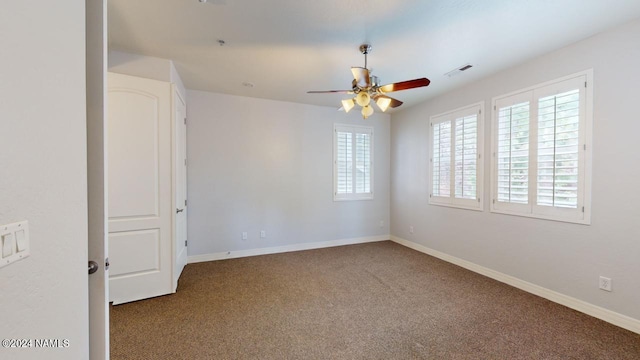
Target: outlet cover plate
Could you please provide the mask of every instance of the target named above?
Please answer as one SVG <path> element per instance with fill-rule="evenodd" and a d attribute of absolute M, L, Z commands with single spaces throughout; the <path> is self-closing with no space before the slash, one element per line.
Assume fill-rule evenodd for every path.
<path fill-rule="evenodd" d="M 600 276 L 599 281 L 599 288 L 605 291 L 607 291 L 611 292 L 612 290 L 612 279 L 602 276 Z"/>

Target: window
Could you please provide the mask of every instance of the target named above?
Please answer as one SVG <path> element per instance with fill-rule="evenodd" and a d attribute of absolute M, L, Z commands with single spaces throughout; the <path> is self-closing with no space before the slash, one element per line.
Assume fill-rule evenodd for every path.
<path fill-rule="evenodd" d="M 373 128 L 369 127 L 345 125 L 340 125 L 336 124 L 334 127 L 334 200 L 350 200 L 373 199 Z"/>
<path fill-rule="evenodd" d="M 586 93 L 593 73 L 589 71 L 493 99 L 493 120 L 492 199 L 491 210 L 494 212 L 589 224 L 590 183 L 589 174 L 591 114 L 591 93 Z"/>
<path fill-rule="evenodd" d="M 430 204 L 450 206 L 469 209 L 482 210 L 481 194 L 482 190 L 482 160 L 481 156 L 483 139 L 482 138 L 482 123 L 483 104 L 479 103 L 443 114 L 431 117 L 430 127 L 431 151 L 430 161 L 431 169 L 431 179 Z"/>

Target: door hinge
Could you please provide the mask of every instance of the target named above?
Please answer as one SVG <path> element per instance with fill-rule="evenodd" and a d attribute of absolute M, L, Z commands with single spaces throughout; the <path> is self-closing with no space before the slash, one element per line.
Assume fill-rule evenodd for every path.
<path fill-rule="evenodd" d="M 583 205 L 582 210 L 583 214 L 585 212 L 585 208 Z"/>
<path fill-rule="evenodd" d="M 185 157 L 184 162 L 184 166 L 187 166 L 187 160 Z"/>
<path fill-rule="evenodd" d="M 495 104 L 493 107 L 494 110 L 497 110 L 497 108 Z"/>
<path fill-rule="evenodd" d="M 481 201 L 481 199 L 479 198 L 477 198 L 478 203 L 482 202 Z"/>
<path fill-rule="evenodd" d="M 186 240 L 185 239 L 184 246 L 187 247 L 188 241 Z"/>
<path fill-rule="evenodd" d="M 186 198 L 184 203 L 185 207 L 187 206 L 187 202 Z"/>
<path fill-rule="evenodd" d="M 585 88 L 587 88 L 587 82 L 586 80 L 584 84 Z"/>
<path fill-rule="evenodd" d="M 187 123 L 187 119 L 185 116 L 184 121 L 185 126 Z"/>
<path fill-rule="evenodd" d="M 586 144 L 584 144 L 583 147 L 584 150 L 588 149 L 587 148 Z"/>
<path fill-rule="evenodd" d="M 495 198 L 494 200 L 493 198 L 492 203 L 495 204 L 496 202 Z"/>

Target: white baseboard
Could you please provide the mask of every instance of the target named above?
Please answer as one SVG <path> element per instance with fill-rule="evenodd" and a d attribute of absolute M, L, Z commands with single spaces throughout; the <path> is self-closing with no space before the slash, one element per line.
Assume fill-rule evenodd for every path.
<path fill-rule="evenodd" d="M 570 308 L 602 320 L 633 332 L 640 334 L 640 320 L 632 318 L 627 316 L 557 292 L 479 265 L 438 251 L 416 243 L 392 235 L 391 240 L 399 244 L 438 258 L 448 262 L 496 280 Z"/>
<path fill-rule="evenodd" d="M 219 260 L 271 254 L 307 250 L 347 245 L 381 241 L 385 241 L 390 239 L 390 234 L 367 237 L 363 237 L 308 243 L 295 244 L 283 246 L 263 248 L 223 252 L 208 254 L 189 256 L 188 259 L 188 263 L 194 263 Z"/>

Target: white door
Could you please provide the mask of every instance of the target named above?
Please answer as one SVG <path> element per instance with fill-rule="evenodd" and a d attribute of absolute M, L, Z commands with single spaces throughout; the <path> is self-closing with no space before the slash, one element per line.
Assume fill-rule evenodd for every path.
<path fill-rule="evenodd" d="M 87 0 L 85 9 L 87 18 L 86 37 L 86 59 L 87 147 L 87 159 L 88 163 L 87 172 L 88 216 L 88 261 L 94 261 L 98 266 L 97 271 L 89 276 L 89 359 L 94 360 L 109 360 L 109 337 L 108 272 L 105 266 L 107 255 L 107 217 L 106 150 L 105 144 L 106 128 L 106 92 L 107 16 L 106 0 Z"/>
<path fill-rule="evenodd" d="M 113 73 L 108 73 L 108 215 L 110 272 L 110 300 L 117 304 L 172 293 L 172 217 L 173 213 L 171 184 L 172 174 L 171 151 L 171 87 L 169 83 Z"/>
<path fill-rule="evenodd" d="M 173 289 L 175 291 L 177 287 L 177 282 L 182 271 L 187 262 L 187 167 L 186 144 L 186 106 L 185 102 L 177 90 L 174 93 L 174 100 L 175 112 L 174 119 L 175 129 L 174 134 L 175 158 L 174 162 L 175 190 L 174 188 L 176 214 L 175 217 L 175 269 Z"/>

